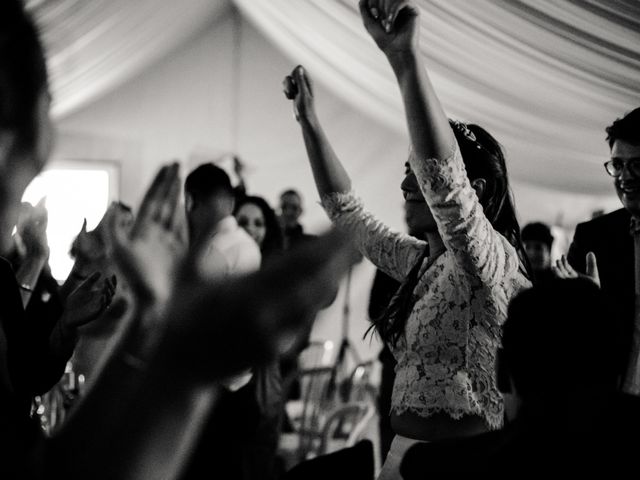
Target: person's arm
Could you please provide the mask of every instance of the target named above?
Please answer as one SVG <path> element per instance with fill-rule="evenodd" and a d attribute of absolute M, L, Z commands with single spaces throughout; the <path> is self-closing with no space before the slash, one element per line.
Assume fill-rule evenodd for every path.
<path fill-rule="evenodd" d="M 312 84 L 303 67 L 298 65 L 288 77 L 283 82 L 285 95 L 293 101 L 295 116 L 301 128 L 305 145 L 310 162 L 316 186 L 321 197 L 337 193 L 348 193 L 351 188 L 351 180 L 328 140 L 318 119 L 315 108 Z"/>
<path fill-rule="evenodd" d="M 501 282 L 504 277 L 518 270 L 519 260 L 514 247 L 503 237 L 496 232 L 484 214 L 477 195 L 468 178 L 456 139 L 424 67 L 419 50 L 419 9 L 413 2 L 404 0 L 392 0 L 385 2 L 373 0 L 360 0 L 361 13 L 366 29 L 386 56 L 396 76 L 400 88 L 413 150 L 410 162 L 426 201 L 433 214 L 445 247 L 450 251 L 464 272 L 479 283 L 489 285 Z"/>
<path fill-rule="evenodd" d="M 400 88 L 412 146 L 415 154 L 420 159 L 445 159 L 451 155 L 455 138 L 439 100 L 427 74 L 419 49 L 419 9 L 413 2 L 404 0 L 393 0 L 385 2 L 373 0 L 360 0 L 360 9 L 362 18 L 367 30 L 387 58 L 398 81 Z M 381 19 L 386 19 L 387 28 L 382 24 Z M 375 17 L 372 10 L 377 13 Z"/>
<path fill-rule="evenodd" d="M 286 97 L 293 100 L 295 116 L 300 125 L 315 182 L 323 206 L 333 223 L 343 230 L 348 232 L 357 247 L 370 261 L 396 279 L 402 279 L 422 256 L 426 246 L 425 242 L 390 229 L 365 210 L 361 202 L 351 190 L 351 180 L 328 140 L 316 114 L 311 81 L 307 73 L 302 66 L 297 66 L 284 81 L 284 89 Z"/>
<path fill-rule="evenodd" d="M 217 390 L 210 379 L 196 382 L 188 368 L 173 370 L 163 368 L 165 362 L 175 365 L 166 355 L 171 355 L 162 345 L 169 318 L 183 322 L 185 317 L 165 317 L 177 276 L 177 267 L 184 259 L 185 246 L 176 217 L 180 187 L 177 165 L 162 168 L 144 198 L 138 217 L 130 232 L 113 217 L 108 223 L 108 233 L 114 246 L 113 257 L 123 278 L 130 287 L 134 299 L 126 317 L 121 321 L 111 351 L 103 357 L 95 376 L 88 386 L 86 395 L 74 407 L 68 419 L 50 442 L 47 457 L 49 470 L 67 478 L 149 478 L 162 473 L 163 478 L 177 478 L 215 401 Z"/>
<path fill-rule="evenodd" d="M 222 378 L 246 364 L 259 365 L 276 358 L 289 339 L 304 332 L 326 300 L 326 295 L 336 287 L 352 262 L 353 255 L 344 237 L 333 235 L 322 237 L 272 264 L 260 272 L 219 283 L 194 279 L 177 285 L 170 299 L 161 310 L 149 302 L 120 325 L 125 330 L 83 399 L 76 405 L 62 428 L 49 443 L 49 471 L 72 478 L 112 479 L 155 478 L 157 472 L 162 472 L 162 478 L 178 478 L 196 444 L 201 429 L 216 403 L 218 392 L 216 384 Z M 151 326 L 154 334 L 149 339 L 144 337 Z"/>
<path fill-rule="evenodd" d="M 246 180 L 244 175 L 245 167 L 243 163 L 237 155 L 233 155 L 233 168 L 237 178 L 238 182 L 234 188 L 234 192 L 237 203 L 241 199 L 247 196 L 248 189 Z"/>
<path fill-rule="evenodd" d="M 175 225 L 172 219 L 177 202 L 177 168 L 163 168 L 147 194 L 131 234 L 114 231 L 116 262 L 135 296 L 134 309 L 120 325 L 119 340 L 83 399 L 76 406 L 62 429 L 49 444 L 49 471 L 72 478 L 156 478 L 160 471 L 162 478 L 178 478 L 216 401 L 218 380 L 246 365 L 260 364 L 276 357 L 282 349 L 310 323 L 352 263 L 353 255 L 345 238 L 334 234 L 322 237 L 252 275 L 216 282 L 200 278 L 194 265 L 199 256 L 197 251 L 185 258 L 175 243 Z"/>
<path fill-rule="evenodd" d="M 158 348 L 157 338 L 145 339 L 143 335 L 144 326 L 159 324 L 159 311 L 147 302 L 144 308 L 130 311 L 122 322 L 116 342 L 111 344 L 111 351 L 106 353 L 96 375 L 87 386 L 87 392 L 73 408 L 66 420 L 46 445 L 46 469 L 66 478 L 124 479 L 149 478 L 162 471 L 162 478 L 178 478 L 217 399 L 217 389 L 214 383 L 195 382 L 187 372 L 181 375 L 171 375 L 158 365 L 156 354 Z"/>

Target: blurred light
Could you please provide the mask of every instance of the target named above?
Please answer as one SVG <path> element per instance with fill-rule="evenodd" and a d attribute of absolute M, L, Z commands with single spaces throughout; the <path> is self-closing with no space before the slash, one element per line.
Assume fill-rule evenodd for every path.
<path fill-rule="evenodd" d="M 323 365 L 330 365 L 333 359 L 333 353 L 334 343 L 330 340 L 326 340 L 324 343 L 324 351 L 322 356 L 321 363 Z"/>
<path fill-rule="evenodd" d="M 53 276 L 59 281 L 65 280 L 73 265 L 73 261 L 69 255 L 70 246 L 82 227 L 83 220 L 87 218 L 87 229 L 92 230 L 99 222 L 110 203 L 110 178 L 109 171 L 96 169 L 60 168 L 53 167 L 44 171 L 34 179 L 25 191 L 23 201 L 35 205 L 41 198 L 46 196 L 46 206 L 48 213 L 48 221 L 47 236 L 50 249 L 49 263 Z"/>

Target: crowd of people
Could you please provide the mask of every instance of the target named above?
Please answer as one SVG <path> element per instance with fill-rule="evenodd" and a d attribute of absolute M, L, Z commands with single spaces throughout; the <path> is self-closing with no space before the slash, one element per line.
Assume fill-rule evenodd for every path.
<path fill-rule="evenodd" d="M 402 185 L 408 234 L 390 229 L 366 210 L 322 128 L 310 73 L 300 65 L 284 78 L 284 94 L 293 104 L 321 202 L 336 229 L 320 237 L 305 233 L 300 223 L 304 197 L 294 189 L 282 191 L 278 214 L 266 199 L 249 193 L 243 177 L 235 189 L 226 171 L 212 163 L 201 164 L 182 179 L 178 163 L 162 166 L 135 211 L 119 202 L 111 205 L 96 229 L 87 232 L 86 221 L 70 249 L 75 265 L 60 287 L 48 271 L 47 206 L 20 203 L 25 187 L 46 165 L 53 143 L 46 59 L 36 28 L 19 0 L 5 0 L 0 6 L 0 277 L 3 294 L 0 311 L 0 476 L 19 479 L 68 478 L 214 478 L 263 479 L 286 478 L 372 478 L 360 445 L 302 463 L 288 473 L 277 460 L 278 443 L 298 370 L 296 359 L 307 343 L 316 313 L 333 302 L 341 279 L 362 253 L 379 269 L 370 300 L 371 331 L 383 340 L 383 372 L 379 406 L 384 463 L 378 479 L 423 478 L 446 472 L 626 471 L 634 465 L 640 419 L 640 107 L 616 120 L 605 130 L 612 157 L 604 164 L 623 208 L 578 225 L 568 254 L 551 263 L 552 233 L 547 225 L 534 222 L 521 230 L 509 186 L 507 160 L 499 143 L 484 127 L 447 118 L 420 54 L 419 7 L 407 0 L 359 0 L 363 25 L 387 60 L 398 82 L 411 142 Z M 58 385 L 70 363 L 83 384 L 54 428 L 44 428 L 33 400 Z"/>

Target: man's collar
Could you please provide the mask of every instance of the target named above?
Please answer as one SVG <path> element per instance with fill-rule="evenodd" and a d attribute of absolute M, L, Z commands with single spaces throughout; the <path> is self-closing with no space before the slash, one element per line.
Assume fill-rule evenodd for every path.
<path fill-rule="evenodd" d="M 230 216 L 225 217 L 218 222 L 215 226 L 212 232 L 212 236 L 222 232 L 227 232 L 232 231 L 238 228 L 237 221 L 233 215 L 228 215 Z"/>

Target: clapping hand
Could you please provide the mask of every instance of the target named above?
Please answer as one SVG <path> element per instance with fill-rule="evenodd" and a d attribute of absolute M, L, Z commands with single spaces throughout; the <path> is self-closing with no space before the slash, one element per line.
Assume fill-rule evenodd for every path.
<path fill-rule="evenodd" d="M 600 282 L 596 256 L 592 251 L 586 254 L 586 274 L 579 273 L 570 265 L 566 257 L 563 255 L 560 260 L 556 260 L 556 265 L 551 267 L 554 274 L 557 278 L 565 279 L 578 278 L 586 278 L 593 282 L 596 286 L 600 287 L 601 286 Z"/>
<path fill-rule="evenodd" d="M 90 272 L 102 269 L 107 259 L 106 245 L 98 231 L 94 230 L 90 232 L 87 231 L 87 222 L 85 218 L 83 222 L 81 229 L 71 246 L 70 254 L 75 260 L 71 275 L 81 280 L 87 278 Z"/>
<path fill-rule="evenodd" d="M 53 349 L 59 352 L 67 351 L 70 356 L 75 345 L 79 328 L 96 320 L 103 314 L 110 304 L 115 293 L 116 283 L 115 276 L 104 280 L 98 271 L 91 275 L 66 297 L 64 311 L 51 335 L 50 341 Z"/>
<path fill-rule="evenodd" d="M 71 245 L 70 254 L 75 260 L 71 271 L 60 291 L 62 297 L 66 298 L 84 281 L 94 272 L 103 272 L 104 275 L 110 270 L 109 266 L 108 251 L 104 236 L 101 230 L 105 230 L 98 227 L 91 231 L 87 231 L 87 221 L 85 218 L 80 231 Z M 111 208 L 109 208 L 98 226 L 103 224 L 104 220 L 109 214 Z"/>
<path fill-rule="evenodd" d="M 285 256 L 269 264 L 262 270 L 253 274 L 229 279 L 221 282 L 198 280 L 185 281 L 178 284 L 167 313 L 167 332 L 164 336 L 163 352 L 167 363 L 164 368 L 194 374 L 204 380 L 218 378 L 287 352 L 309 328 L 319 310 L 327 307 L 335 297 L 340 282 L 346 272 L 357 260 L 356 252 L 346 236 L 334 231 L 292 250 Z"/>
<path fill-rule="evenodd" d="M 283 90 L 286 98 L 293 100 L 294 110 L 295 117 L 297 121 L 305 120 L 315 115 L 315 110 L 312 83 L 310 79 L 307 75 L 304 68 L 299 65 L 292 72 L 289 76 L 285 77 L 283 84 Z"/>
<path fill-rule="evenodd" d="M 119 202 L 112 202 L 94 231 L 99 237 L 106 250 L 107 256 L 111 255 L 113 247 L 113 242 L 110 225 L 114 224 L 118 225 L 118 229 L 127 233 L 133 227 L 134 219 L 133 215 L 129 208 Z"/>
<path fill-rule="evenodd" d="M 417 50 L 419 34 L 419 9 L 413 2 L 405 0 L 360 0 L 359 5 L 361 16 L 366 29 L 381 50 L 388 56 L 413 50 Z"/>
<path fill-rule="evenodd" d="M 96 228 L 90 232 L 87 231 L 87 222 L 85 218 L 81 230 L 71 246 L 71 255 L 86 268 L 92 266 L 94 270 L 106 261 L 111 252 L 111 239 L 109 226 L 113 220 L 125 230 L 132 225 L 133 219 L 131 212 L 117 202 L 112 202 L 106 211 Z"/>
<path fill-rule="evenodd" d="M 110 278 L 103 279 L 101 273 L 97 272 L 91 275 L 74 290 L 65 301 L 65 313 L 63 314 L 62 321 L 66 329 L 76 329 L 98 318 L 110 304 L 116 289 L 116 279 L 114 275 Z"/>
<path fill-rule="evenodd" d="M 144 305 L 153 318 L 144 318 L 140 329 L 133 330 L 143 336 L 145 358 L 150 347 L 167 369 L 195 373 L 196 368 L 202 368 L 200 379 L 217 379 L 285 351 L 301 332 L 307 331 L 317 312 L 328 305 L 335 295 L 340 279 L 355 260 L 354 251 L 343 235 L 332 233 L 304 246 L 255 274 L 228 279 L 223 282 L 205 279 L 198 274 L 197 262 L 201 255 L 197 248 L 187 252 L 182 211 L 178 206 L 180 187 L 178 164 L 161 168 L 145 196 L 132 229 L 128 234 L 112 223 L 110 227 L 114 241 L 113 258 L 139 305 Z M 148 328 L 153 323 L 153 332 Z"/>

